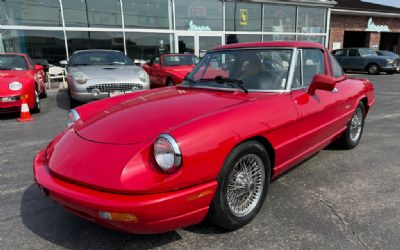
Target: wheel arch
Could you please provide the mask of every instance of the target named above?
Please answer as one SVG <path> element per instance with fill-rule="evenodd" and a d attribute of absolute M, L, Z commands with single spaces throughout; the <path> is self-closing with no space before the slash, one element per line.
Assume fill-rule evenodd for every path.
<path fill-rule="evenodd" d="M 262 136 L 253 136 L 255 137 L 247 138 L 246 140 L 239 142 L 236 146 L 248 141 L 254 141 L 258 142 L 263 145 L 263 146 L 267 152 L 270 159 L 271 169 L 271 177 L 272 177 L 274 173 L 275 157 L 275 151 L 272 145 L 267 138 L 266 138 Z"/>
<path fill-rule="evenodd" d="M 380 64 L 376 62 L 368 62 L 365 68 L 365 70 L 368 70 L 369 66 L 374 65 L 376 65 L 380 71 L 381 69 Z"/>

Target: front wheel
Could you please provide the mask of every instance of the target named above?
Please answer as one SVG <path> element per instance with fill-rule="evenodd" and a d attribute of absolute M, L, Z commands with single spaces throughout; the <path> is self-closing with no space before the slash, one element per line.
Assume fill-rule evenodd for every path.
<path fill-rule="evenodd" d="M 268 155 L 264 147 L 260 143 L 253 141 L 248 141 L 237 146 L 230 154 L 227 158 L 218 177 L 218 187 L 210 208 L 209 219 L 215 224 L 225 229 L 232 230 L 242 227 L 250 222 L 257 214 L 261 208 L 267 193 L 270 181 L 271 166 Z"/>
<path fill-rule="evenodd" d="M 347 126 L 347 128 L 343 134 L 338 140 L 339 146 L 344 149 L 351 149 L 357 146 L 359 142 L 361 139 L 363 131 L 365 118 L 365 109 L 364 105 L 361 101 L 357 107 L 350 121 Z"/>
<path fill-rule="evenodd" d="M 370 64 L 367 69 L 369 74 L 374 74 L 372 75 L 376 74 L 379 74 L 380 70 L 378 65 L 376 64 Z"/>
<path fill-rule="evenodd" d="M 38 90 L 35 90 L 34 97 L 34 106 L 32 110 L 32 113 L 40 113 L 41 109 L 41 105 L 39 95 L 37 91 Z"/>

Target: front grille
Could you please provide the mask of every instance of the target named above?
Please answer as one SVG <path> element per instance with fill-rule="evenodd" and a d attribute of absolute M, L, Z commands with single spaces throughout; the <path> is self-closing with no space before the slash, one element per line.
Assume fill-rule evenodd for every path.
<path fill-rule="evenodd" d="M 400 66 L 400 59 L 395 59 L 394 62 L 395 67 L 396 66 Z"/>
<path fill-rule="evenodd" d="M 135 87 L 135 91 L 139 90 L 143 90 L 143 85 L 139 84 L 129 83 L 110 83 L 108 84 L 97 84 L 86 88 L 87 92 L 91 93 L 90 92 L 94 89 L 98 89 L 101 92 L 105 92 L 124 91 L 132 91 Z"/>

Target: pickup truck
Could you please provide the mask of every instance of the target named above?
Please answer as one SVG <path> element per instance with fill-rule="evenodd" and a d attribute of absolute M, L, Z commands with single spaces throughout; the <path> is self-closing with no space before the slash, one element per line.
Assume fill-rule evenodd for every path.
<path fill-rule="evenodd" d="M 336 58 L 342 67 L 345 71 L 349 70 L 366 71 L 370 74 L 378 74 L 381 72 L 385 72 L 389 74 L 392 74 L 399 70 L 400 70 L 400 66 L 397 60 L 391 56 L 381 56 L 377 54 L 375 50 L 368 48 L 348 48 L 344 49 L 340 49 L 332 51 L 332 53 Z"/>

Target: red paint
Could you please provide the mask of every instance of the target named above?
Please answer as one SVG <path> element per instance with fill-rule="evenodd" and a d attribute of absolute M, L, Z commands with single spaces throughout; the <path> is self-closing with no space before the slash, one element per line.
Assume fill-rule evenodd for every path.
<path fill-rule="evenodd" d="M 175 85 L 182 83 L 186 75 L 192 71 L 195 65 L 187 65 L 169 66 L 163 65 L 163 58 L 167 56 L 192 56 L 194 55 L 182 54 L 164 54 L 160 56 L 160 63 L 155 63 L 152 65 L 147 64 L 143 65 L 143 69 L 149 74 L 151 86 L 153 88 L 158 87 L 162 87 L 167 86 L 168 79 L 171 79 Z"/>
<path fill-rule="evenodd" d="M 21 105 L 21 100 L 18 98 L 23 95 L 28 95 L 27 102 L 30 109 L 34 108 L 34 101 L 35 93 L 34 95 L 35 88 L 39 95 L 45 93 L 45 85 L 43 67 L 39 65 L 34 65 L 31 63 L 32 61 L 26 54 L 8 53 L 0 53 L 0 55 L 13 55 L 20 56 L 24 58 L 28 66 L 29 70 L 0 70 L 0 98 L 5 97 L 12 97 L 17 96 L 18 100 L 11 102 L 0 102 L 0 112 L 8 112 L 10 111 L 15 112 L 19 112 Z M 21 90 L 15 91 L 9 89 L 9 84 L 16 81 L 20 82 L 23 86 Z"/>
<path fill-rule="evenodd" d="M 205 216 L 217 185 L 216 179 L 227 156 L 237 144 L 255 137 L 263 138 L 273 147 L 273 174 L 274 178 L 332 142 L 343 132 L 357 105 L 363 98 L 367 98 L 367 111 L 375 101 L 373 86 L 368 80 L 343 77 L 336 79 L 331 78 L 328 64 L 327 75 L 315 78 L 315 90 L 311 94 L 306 88 L 279 93 L 251 93 L 191 88 L 181 86 L 155 89 L 116 97 L 95 102 L 76 108 L 82 119 L 54 139 L 47 148 L 35 157 L 34 168 L 35 178 L 39 185 L 49 190 L 50 198 L 57 201 L 74 213 L 100 224 L 121 230 L 138 233 L 151 233 L 167 231 L 200 222 Z M 178 142 L 182 155 L 182 167 L 174 174 L 166 174 L 160 171 L 153 157 L 153 144 L 160 133 L 168 133 Z M 113 222 L 98 219 L 98 211 L 104 211 L 125 213 L 132 212 L 139 219 L 139 223 Z M 322 47 L 312 43 L 289 42 L 259 43 L 233 46 L 260 47 Z M 339 91 L 335 92 L 321 90 L 333 86 Z M 195 200 L 203 192 L 209 194 Z"/>

